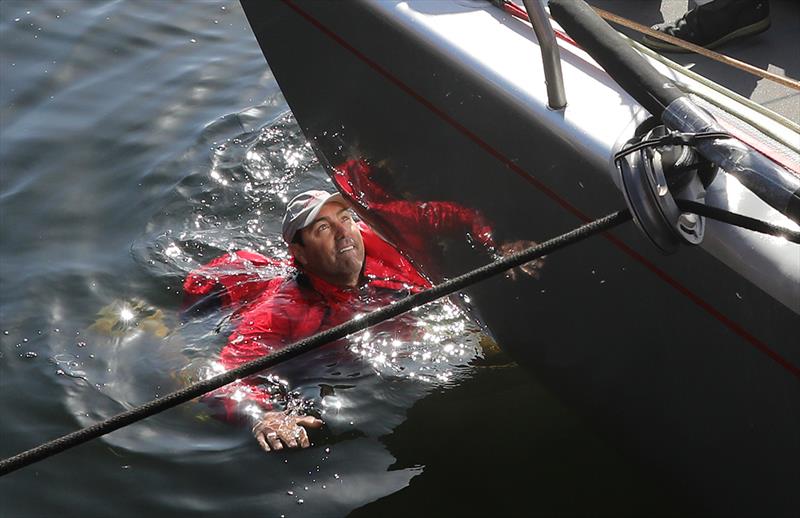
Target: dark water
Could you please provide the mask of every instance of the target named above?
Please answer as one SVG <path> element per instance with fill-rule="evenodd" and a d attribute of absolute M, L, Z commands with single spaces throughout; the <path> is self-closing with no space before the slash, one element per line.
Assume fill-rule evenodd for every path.
<path fill-rule="evenodd" d="M 0 456 L 5 457 L 110 416 L 209 375 L 229 329 L 216 330 L 224 312 L 180 322 L 180 283 L 187 272 L 224 251 L 248 247 L 273 256 L 284 255 L 278 225 L 288 196 L 307 188 L 331 188 L 328 180 L 304 140 L 260 52 L 237 2 L 206 2 L 49 0 L 40 2 L 0 1 L 0 312 L 0 402 L 2 410 Z M 335 395 L 321 400 L 328 426 L 310 450 L 264 455 L 247 431 L 209 419 L 202 404 L 188 404 L 0 479 L 0 512 L 3 516 L 214 515 L 294 516 L 453 515 L 670 515 L 680 500 L 640 468 L 627 463 L 523 371 L 500 360 L 484 361 L 478 331 L 450 303 L 438 303 L 414 313 L 399 324 L 354 337 L 346 357 L 329 348 L 279 369 L 297 390 L 319 400 L 320 385 L 335 386 Z"/>

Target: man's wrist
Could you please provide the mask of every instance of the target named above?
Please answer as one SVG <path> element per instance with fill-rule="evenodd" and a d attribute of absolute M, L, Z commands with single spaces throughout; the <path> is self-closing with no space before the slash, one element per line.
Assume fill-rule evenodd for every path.
<path fill-rule="evenodd" d="M 254 405 L 249 405 L 245 412 L 248 420 L 251 424 L 253 429 L 261 422 L 266 413 L 264 409 L 258 406 Z"/>

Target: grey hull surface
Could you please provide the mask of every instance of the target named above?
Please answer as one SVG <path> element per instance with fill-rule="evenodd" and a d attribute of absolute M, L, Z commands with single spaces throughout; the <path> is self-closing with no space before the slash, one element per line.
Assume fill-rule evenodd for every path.
<path fill-rule="evenodd" d="M 503 348 L 626 453 L 702 504 L 703 512 L 728 516 L 790 516 L 800 508 L 800 352 L 795 335 L 800 319 L 792 307 L 792 286 L 779 299 L 757 273 L 745 271 L 749 253 L 760 266 L 760 243 L 775 249 L 784 270 L 774 272 L 779 284 L 796 284 L 800 261 L 797 245 L 762 236 L 737 244 L 726 229 L 709 227 L 711 247 L 685 247 L 674 256 L 662 256 L 630 224 L 546 258 L 540 277 L 495 278 L 467 291 L 475 315 Z M 321 161 L 331 169 L 350 159 L 366 159 L 378 165 L 373 179 L 398 200 L 448 201 L 479 210 L 492 225 L 496 241 L 545 240 L 626 205 L 608 166 L 615 142 L 624 141 L 647 114 L 580 50 L 564 56 L 568 106 L 564 112 L 525 104 L 513 81 L 499 86 L 491 66 L 454 55 L 447 43 L 414 20 L 430 20 L 445 25 L 479 17 L 487 30 L 470 37 L 493 39 L 495 30 L 509 31 L 509 38 L 534 39 L 519 26 L 508 26 L 505 14 L 483 2 L 404 2 L 401 10 L 415 11 L 399 23 L 386 5 L 369 2 L 242 2 L 268 62 L 293 112 Z M 359 209 L 363 217 L 382 228 L 434 282 L 463 273 L 492 259 L 489 253 L 468 241 L 428 235 L 424 246 L 397 233 L 390 220 L 372 221 L 367 198 Z M 518 66 L 533 69 L 538 51 L 534 49 Z M 589 79 L 580 89 L 569 79 L 579 74 Z"/>

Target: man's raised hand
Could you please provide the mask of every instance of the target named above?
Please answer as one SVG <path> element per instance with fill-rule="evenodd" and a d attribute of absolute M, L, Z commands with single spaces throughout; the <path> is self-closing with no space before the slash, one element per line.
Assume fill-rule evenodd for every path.
<path fill-rule="evenodd" d="M 506 275 L 515 281 L 520 273 L 535 279 L 540 279 L 541 270 L 544 266 L 545 262 L 544 257 L 541 257 L 508 271 Z M 520 240 L 503 244 L 498 247 L 498 254 L 503 257 L 522 251 L 539 243 L 525 240 Z"/>

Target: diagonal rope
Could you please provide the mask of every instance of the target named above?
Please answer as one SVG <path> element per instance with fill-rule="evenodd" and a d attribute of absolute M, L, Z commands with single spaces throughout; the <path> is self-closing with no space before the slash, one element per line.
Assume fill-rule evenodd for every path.
<path fill-rule="evenodd" d="M 594 235 L 608 230 L 631 219 L 629 210 L 621 210 L 593 221 L 552 239 L 501 259 L 372 312 L 359 319 L 354 319 L 307 338 L 269 355 L 247 363 L 237 368 L 199 382 L 93 425 L 76 431 L 0 461 L 0 476 L 6 475 L 21 468 L 54 455 L 191 400 L 233 382 L 300 355 L 322 345 L 332 342 L 399 315 L 409 310 L 453 293 L 512 268 L 519 266 Z"/>

